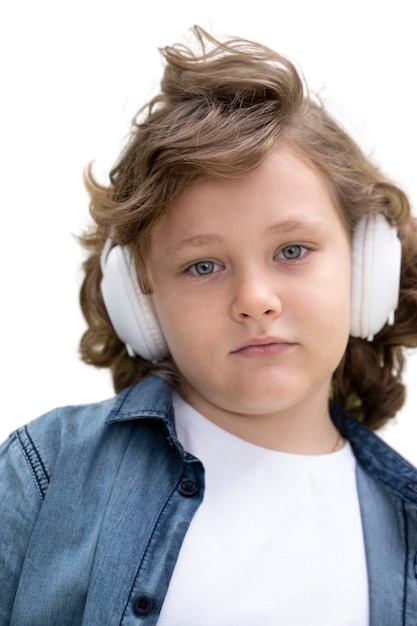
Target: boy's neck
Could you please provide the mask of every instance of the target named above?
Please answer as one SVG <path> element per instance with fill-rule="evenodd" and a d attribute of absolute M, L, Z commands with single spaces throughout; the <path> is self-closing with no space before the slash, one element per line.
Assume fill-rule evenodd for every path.
<path fill-rule="evenodd" d="M 223 409 L 205 400 L 188 388 L 183 395 L 187 402 L 208 419 L 228 432 L 246 441 L 265 448 L 295 454 L 318 455 L 334 452 L 343 445 L 343 441 L 330 416 L 328 406 L 328 392 L 319 394 L 314 398 L 310 397 L 303 403 L 274 412 L 261 414 L 245 413 L 237 413 Z"/>

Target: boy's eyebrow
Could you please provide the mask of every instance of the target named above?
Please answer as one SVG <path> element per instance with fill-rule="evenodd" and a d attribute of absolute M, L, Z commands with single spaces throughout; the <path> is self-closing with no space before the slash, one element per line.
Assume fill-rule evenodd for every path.
<path fill-rule="evenodd" d="M 268 233 L 275 234 L 283 234 L 297 230 L 310 231 L 325 230 L 326 228 L 325 224 L 321 221 L 307 220 L 290 219 L 288 220 L 284 220 L 275 224 L 270 225 L 267 229 Z"/>
<path fill-rule="evenodd" d="M 182 240 L 172 248 L 171 253 L 174 253 L 188 247 L 193 248 L 204 246 L 204 245 L 214 243 L 221 243 L 223 239 L 219 236 L 214 234 L 209 234 L 207 235 L 196 235 Z"/>

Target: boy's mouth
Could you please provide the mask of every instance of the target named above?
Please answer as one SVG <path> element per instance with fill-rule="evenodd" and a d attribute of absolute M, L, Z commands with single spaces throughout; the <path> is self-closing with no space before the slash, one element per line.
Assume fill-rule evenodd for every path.
<path fill-rule="evenodd" d="M 246 341 L 234 351 L 232 351 L 232 354 L 237 354 L 248 357 L 255 356 L 263 356 L 282 353 L 295 344 L 283 338 L 270 336 L 258 336 L 250 338 Z"/>

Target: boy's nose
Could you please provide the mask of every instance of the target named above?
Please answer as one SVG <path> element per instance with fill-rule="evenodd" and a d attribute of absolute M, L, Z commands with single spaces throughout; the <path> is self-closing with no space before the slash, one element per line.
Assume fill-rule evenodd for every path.
<path fill-rule="evenodd" d="M 233 317 L 239 321 L 249 318 L 257 320 L 267 316 L 272 318 L 280 315 L 282 310 L 282 305 L 276 286 L 272 285 L 270 280 L 259 276 L 255 276 L 250 278 L 236 282 L 232 308 Z"/>

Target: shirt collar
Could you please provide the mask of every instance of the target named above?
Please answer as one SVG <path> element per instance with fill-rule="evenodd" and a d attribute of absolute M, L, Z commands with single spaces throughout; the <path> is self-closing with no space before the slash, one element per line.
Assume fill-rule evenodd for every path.
<path fill-rule="evenodd" d="M 339 407 L 331 407 L 332 418 L 344 437 L 349 440 L 357 460 L 368 473 L 402 498 L 417 505 L 417 469 L 386 443 L 377 435 L 357 419 Z"/>
<path fill-rule="evenodd" d="M 135 386 L 125 389 L 116 397 L 112 408 L 106 419 L 107 423 L 135 420 L 144 418 L 157 419 L 166 422 L 168 426 L 172 426 L 174 422 L 172 403 L 172 393 L 170 383 L 160 377 L 154 376 L 149 376 Z"/>

